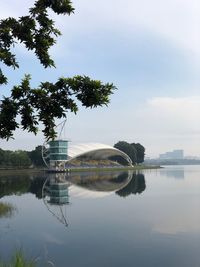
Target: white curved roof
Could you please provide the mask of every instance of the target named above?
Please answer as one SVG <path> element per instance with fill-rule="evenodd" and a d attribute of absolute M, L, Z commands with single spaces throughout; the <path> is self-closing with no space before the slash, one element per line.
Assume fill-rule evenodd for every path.
<path fill-rule="evenodd" d="M 102 156 L 106 153 L 112 155 L 120 155 L 124 158 L 131 164 L 132 162 L 128 155 L 121 151 L 109 145 L 102 144 L 98 143 L 82 143 L 84 144 L 80 144 L 69 146 L 68 151 L 68 157 L 69 155 L 70 159 L 75 158 L 82 155 L 86 154 L 90 152 L 95 152 Z"/>
<path fill-rule="evenodd" d="M 102 149 L 116 149 L 111 146 L 98 143 L 83 143 L 81 144 L 80 144 L 69 146 L 68 151 L 68 155 L 71 157 L 75 157 L 81 154 L 83 154 L 87 153 L 91 151 Z"/>

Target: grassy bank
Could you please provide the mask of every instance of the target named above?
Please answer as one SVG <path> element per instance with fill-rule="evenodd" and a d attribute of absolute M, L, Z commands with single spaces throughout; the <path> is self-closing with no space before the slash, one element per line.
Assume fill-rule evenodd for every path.
<path fill-rule="evenodd" d="M 0 267 L 36 267 L 36 265 L 34 261 L 32 260 L 27 260 L 21 251 L 17 251 L 10 261 L 9 263 L 2 262 L 0 259 Z"/>
<path fill-rule="evenodd" d="M 12 175 L 27 174 L 34 173 L 38 174 L 36 173 L 41 173 L 45 171 L 45 169 L 40 168 L 42 169 L 37 168 L 39 169 L 0 169 L 0 177 L 6 175 Z"/>
<path fill-rule="evenodd" d="M 153 169 L 157 169 L 162 168 L 161 166 L 157 165 L 136 165 L 132 167 L 129 166 L 125 167 L 103 167 L 100 168 L 96 167 L 88 167 L 73 168 L 69 169 L 69 172 L 73 172 L 96 171 L 117 171 L 140 170 Z M 0 169 L 0 176 L 8 174 L 12 175 L 13 174 L 24 174 L 37 173 L 41 173 L 50 170 L 46 169 L 39 168 L 37 169 Z"/>
<path fill-rule="evenodd" d="M 8 203 L 0 202 L 0 218 L 5 217 L 11 217 L 15 209 L 16 208 L 12 207 L 14 206 Z"/>

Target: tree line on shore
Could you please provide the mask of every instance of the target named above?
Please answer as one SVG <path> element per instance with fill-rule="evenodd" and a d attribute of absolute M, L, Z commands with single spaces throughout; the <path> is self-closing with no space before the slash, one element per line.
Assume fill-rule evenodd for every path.
<path fill-rule="evenodd" d="M 42 152 L 42 146 L 37 146 L 34 150 L 30 151 L 19 150 L 15 151 L 6 150 L 0 149 L 0 168 L 10 168 L 14 167 L 18 168 L 35 167 L 40 167 L 44 166 L 44 161 L 43 163 L 42 155 L 41 150 Z"/>

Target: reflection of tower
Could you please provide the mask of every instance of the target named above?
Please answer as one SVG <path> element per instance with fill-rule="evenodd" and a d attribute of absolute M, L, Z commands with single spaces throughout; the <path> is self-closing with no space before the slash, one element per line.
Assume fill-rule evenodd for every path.
<path fill-rule="evenodd" d="M 57 174 L 49 177 L 45 182 L 42 190 L 43 200 L 47 208 L 60 222 L 66 226 L 68 226 L 68 224 L 66 220 L 66 207 L 69 203 L 69 194 L 68 192 L 69 182 L 67 182 L 62 174 Z"/>
<path fill-rule="evenodd" d="M 54 180 L 55 179 L 50 179 L 48 190 L 50 199 L 49 198 L 49 203 L 52 204 L 57 204 L 59 205 L 68 204 L 69 202 L 68 186 L 69 186 L 68 182 L 64 181 L 59 181 L 58 179 Z"/>

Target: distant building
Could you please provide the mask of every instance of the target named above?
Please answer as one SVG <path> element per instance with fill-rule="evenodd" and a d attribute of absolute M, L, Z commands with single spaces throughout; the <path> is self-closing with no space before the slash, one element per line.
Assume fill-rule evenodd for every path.
<path fill-rule="evenodd" d="M 172 150 L 174 151 L 167 152 L 163 154 L 161 154 L 159 155 L 159 159 L 183 159 L 184 157 L 184 151 L 182 150 Z"/>

